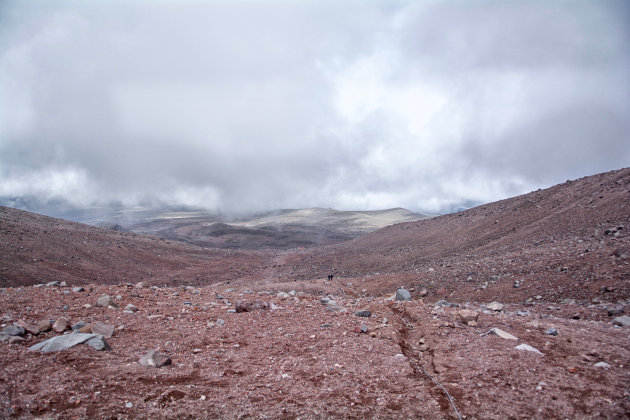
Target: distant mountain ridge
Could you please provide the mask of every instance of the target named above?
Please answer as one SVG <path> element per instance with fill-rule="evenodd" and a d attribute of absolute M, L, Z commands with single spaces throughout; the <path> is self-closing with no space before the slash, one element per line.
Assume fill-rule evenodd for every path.
<path fill-rule="evenodd" d="M 107 216 L 85 222 L 100 227 L 121 228 L 141 234 L 157 236 L 207 247 L 254 249 L 268 248 L 283 249 L 329 244 L 343 242 L 394 224 L 425 219 L 430 216 L 415 213 L 402 208 L 367 211 L 344 211 L 321 208 L 309 208 L 307 209 L 288 209 L 265 212 L 237 218 L 229 218 L 225 216 L 197 211 L 163 212 L 142 209 L 126 212 L 117 212 Z"/>

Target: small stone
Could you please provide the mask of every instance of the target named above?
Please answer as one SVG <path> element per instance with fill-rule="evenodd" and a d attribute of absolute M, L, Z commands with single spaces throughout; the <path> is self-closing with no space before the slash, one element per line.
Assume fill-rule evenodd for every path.
<path fill-rule="evenodd" d="M 218 326 L 223 326 L 225 323 L 226 322 L 222 319 L 217 319 L 215 323 Z"/>
<path fill-rule="evenodd" d="M 605 370 L 609 370 L 611 366 L 607 363 L 602 361 L 597 363 L 596 364 L 595 362 L 594 367 L 600 368 Z"/>
<path fill-rule="evenodd" d="M 133 403 L 129 402 L 126 402 L 125 404 L 125 408 L 131 408 L 133 407 Z"/>
<path fill-rule="evenodd" d="M 11 325 L 3 328 L 1 332 L 3 335 L 14 336 L 21 336 L 25 334 L 26 332 L 25 328 L 19 326 Z"/>
<path fill-rule="evenodd" d="M 114 307 L 118 307 L 118 306 L 114 301 L 111 296 L 107 295 L 102 295 L 98 298 L 97 303 L 97 305 L 103 307 L 107 307 L 111 306 Z"/>
<path fill-rule="evenodd" d="M 60 282 L 58 281 L 53 281 L 46 283 L 47 288 L 48 287 L 52 287 L 59 286 L 60 284 Z"/>
<path fill-rule="evenodd" d="M 558 332 L 557 329 L 553 328 L 550 328 L 545 331 L 545 334 L 555 336 L 557 336 Z"/>
<path fill-rule="evenodd" d="M 147 366 L 152 366 L 158 368 L 167 365 L 171 365 L 172 361 L 169 357 L 164 354 L 159 352 L 156 350 L 150 350 L 149 352 L 142 356 L 139 360 L 140 365 Z"/>
<path fill-rule="evenodd" d="M 517 341 L 518 339 L 517 337 L 498 328 L 492 328 L 485 334 L 491 334 L 499 336 L 500 338 L 513 340 Z"/>
<path fill-rule="evenodd" d="M 73 286 L 72 291 L 76 293 L 83 292 L 84 290 L 84 288 L 82 287 L 74 287 Z"/>
<path fill-rule="evenodd" d="M 419 296 L 422 297 L 426 297 L 428 294 L 428 290 L 426 288 L 422 288 L 418 293 Z"/>
<path fill-rule="evenodd" d="M 70 325 L 69 326 L 69 321 L 66 317 L 62 317 L 58 319 L 57 319 L 53 325 L 53 330 L 58 333 L 61 333 L 68 329 Z"/>
<path fill-rule="evenodd" d="M 494 301 L 487 305 L 487 307 L 489 310 L 496 311 L 498 312 L 503 310 L 504 305 L 498 302 Z"/>
<path fill-rule="evenodd" d="M 7 340 L 8 344 L 14 344 L 26 341 L 26 339 L 20 336 L 9 336 L 11 337 Z"/>
<path fill-rule="evenodd" d="M 84 321 L 80 321 L 76 323 L 71 327 L 72 331 L 77 332 L 81 329 L 87 325 L 88 324 Z M 91 331 L 91 326 L 90 329 Z"/>
<path fill-rule="evenodd" d="M 109 325 L 98 321 L 93 324 L 92 323 L 91 331 L 92 333 L 101 335 L 106 338 L 110 338 L 113 336 L 114 330 L 114 325 Z"/>
<path fill-rule="evenodd" d="M 420 351 L 423 352 L 427 351 L 429 348 L 430 347 L 426 344 L 422 344 L 419 348 Z"/>
<path fill-rule="evenodd" d="M 395 299 L 398 301 L 411 301 L 411 295 L 409 291 L 401 287 L 396 292 Z"/>
<path fill-rule="evenodd" d="M 287 299 L 289 296 L 289 294 L 285 292 L 282 291 L 277 294 L 277 297 L 283 300 Z"/>
<path fill-rule="evenodd" d="M 536 353 L 542 355 L 544 354 L 537 349 L 527 344 L 523 343 L 515 347 L 515 349 L 523 351 L 526 351 Z"/>
<path fill-rule="evenodd" d="M 365 318 L 371 317 L 371 311 L 367 310 L 361 310 L 363 311 L 359 311 L 355 312 L 355 315 L 359 317 L 367 317 Z"/>
<path fill-rule="evenodd" d="M 137 312 L 139 310 L 138 307 L 130 303 L 131 304 L 126 305 L 124 309 L 124 311 L 131 312 Z"/>
<path fill-rule="evenodd" d="M 473 320 L 469 321 L 467 323 L 468 326 L 474 327 L 478 325 L 477 321 Z"/>
<path fill-rule="evenodd" d="M 477 321 L 479 314 L 477 311 L 475 311 L 467 309 L 463 309 L 458 311 L 458 314 L 460 319 L 464 324 L 468 324 L 468 322 L 473 321 Z"/>
<path fill-rule="evenodd" d="M 66 304 L 62 307 L 62 310 L 67 311 L 71 308 L 68 306 L 70 305 Z"/>
<path fill-rule="evenodd" d="M 626 326 L 630 326 L 630 316 L 628 316 L 624 315 L 624 316 L 617 317 L 613 319 L 613 325 L 624 327 Z"/>
<path fill-rule="evenodd" d="M 68 286 L 67 285 L 67 282 L 66 281 L 62 281 L 59 285 L 59 286 L 64 287 Z"/>
<path fill-rule="evenodd" d="M 361 333 L 367 333 L 368 331 L 368 327 L 365 325 L 361 325 L 360 330 Z"/>
<path fill-rule="evenodd" d="M 134 287 L 139 289 L 148 287 L 148 284 L 146 282 L 142 281 L 136 283 Z"/>

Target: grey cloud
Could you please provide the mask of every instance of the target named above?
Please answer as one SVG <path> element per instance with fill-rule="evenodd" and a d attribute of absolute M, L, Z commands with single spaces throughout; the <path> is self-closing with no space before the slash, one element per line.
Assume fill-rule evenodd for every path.
<path fill-rule="evenodd" d="M 630 157 L 624 148 L 630 129 L 629 7 L 623 2 L 503 1 L 385 2 L 345 1 L 80 2 L 64 1 L 51 3 L 7 1 L 0 6 L 0 155 L 0 195 L 22 202 L 19 197 L 35 196 L 38 201 L 68 200 L 79 205 L 153 203 L 195 205 L 228 211 L 250 211 L 286 207 L 324 206 L 342 208 L 403 206 L 415 210 L 442 211 L 466 204 L 486 201 L 578 176 L 629 165 Z"/>

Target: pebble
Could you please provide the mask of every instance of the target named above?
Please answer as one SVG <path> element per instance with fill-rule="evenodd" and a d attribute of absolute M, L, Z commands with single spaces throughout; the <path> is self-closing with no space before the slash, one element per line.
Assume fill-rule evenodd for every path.
<path fill-rule="evenodd" d="M 226 323 L 225 322 L 224 320 L 219 318 L 219 319 L 216 320 L 215 324 L 218 326 L 222 326 Z"/>
<path fill-rule="evenodd" d="M 52 324 L 50 320 L 46 319 L 42 320 L 41 320 L 35 324 L 35 328 L 36 328 L 38 332 L 46 332 L 51 330 L 52 328 Z"/>
<path fill-rule="evenodd" d="M 129 312 L 137 312 L 139 310 L 138 307 L 130 303 L 131 304 L 126 305 L 124 309 L 124 311 Z"/>
<path fill-rule="evenodd" d="M 282 292 L 277 293 L 277 297 L 283 300 L 287 299 L 289 296 L 289 294 L 285 292 L 281 291 Z"/>
<path fill-rule="evenodd" d="M 83 292 L 85 289 L 82 287 L 74 287 L 73 286 L 72 291 L 76 293 Z"/>
<path fill-rule="evenodd" d="M 133 407 L 133 403 L 129 402 L 127 402 L 126 404 L 125 402 L 125 407 L 127 408 L 131 408 Z"/>
<path fill-rule="evenodd" d="M 59 286 L 60 284 L 60 282 L 58 281 L 53 281 L 46 283 L 46 286 L 49 287 Z"/>
<path fill-rule="evenodd" d="M 610 308 L 607 312 L 609 316 L 619 315 L 623 313 L 624 313 L 624 307 L 618 307 L 614 308 Z"/>
<path fill-rule="evenodd" d="M 398 301 L 411 301 L 411 295 L 409 291 L 401 287 L 396 291 L 395 299 Z"/>
<path fill-rule="evenodd" d="M 426 288 L 422 288 L 419 292 L 420 293 L 418 293 L 420 297 L 426 297 L 428 294 L 428 290 Z"/>
<path fill-rule="evenodd" d="M 558 332 L 557 329 L 553 328 L 550 328 L 545 331 L 545 334 L 555 336 L 557 336 Z"/>
<path fill-rule="evenodd" d="M 367 310 L 361 310 L 363 311 L 359 311 L 355 312 L 355 315 L 359 317 L 367 317 L 365 318 L 371 317 L 371 311 Z"/>
<path fill-rule="evenodd" d="M 238 313 L 246 312 L 250 312 L 256 310 L 264 310 L 269 308 L 269 306 L 266 302 L 259 300 L 255 300 L 253 301 L 238 301 L 235 306 L 235 311 Z"/>

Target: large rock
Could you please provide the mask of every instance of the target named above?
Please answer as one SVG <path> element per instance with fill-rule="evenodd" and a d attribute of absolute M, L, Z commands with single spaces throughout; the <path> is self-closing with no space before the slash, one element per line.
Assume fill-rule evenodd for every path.
<path fill-rule="evenodd" d="M 395 299 L 399 301 L 411 301 L 411 295 L 409 291 L 401 287 L 396 292 Z"/>
<path fill-rule="evenodd" d="M 52 323 L 49 319 L 46 319 L 39 321 L 35 324 L 35 328 L 40 332 L 47 332 L 51 330 L 52 328 Z"/>
<path fill-rule="evenodd" d="M 79 344 L 85 343 L 89 340 L 99 337 L 104 341 L 103 337 L 96 334 L 72 333 L 70 334 L 57 336 L 44 341 L 28 348 L 32 351 L 38 350 L 45 353 L 60 351 L 68 349 Z M 100 350 L 105 350 L 110 348 L 105 341 L 105 348 L 101 348 Z M 93 348 L 97 348 L 95 346 L 91 345 Z"/>
<path fill-rule="evenodd" d="M 613 324 L 618 326 L 627 327 L 625 326 L 630 326 L 630 316 L 628 316 L 624 315 L 624 316 L 617 317 L 613 319 Z"/>
<path fill-rule="evenodd" d="M 110 338 L 113 336 L 114 330 L 114 326 L 112 325 L 105 324 L 101 322 L 97 321 L 98 322 L 93 323 L 91 327 L 91 332 L 95 334 L 101 335 L 106 338 Z"/>
<path fill-rule="evenodd" d="M 467 309 L 463 309 L 458 311 L 458 314 L 461 321 L 465 324 L 467 324 L 471 322 L 477 322 L 477 321 L 479 314 L 477 311 Z"/>
<path fill-rule="evenodd" d="M 252 301 L 238 301 L 235 306 L 236 313 L 249 312 L 256 310 L 261 310 L 268 309 L 269 305 L 265 302 L 260 300 L 256 300 Z"/>
<path fill-rule="evenodd" d="M 144 366 L 150 366 L 158 368 L 163 366 L 172 364 L 172 360 L 166 355 L 156 350 L 151 350 L 139 359 L 139 363 Z"/>

